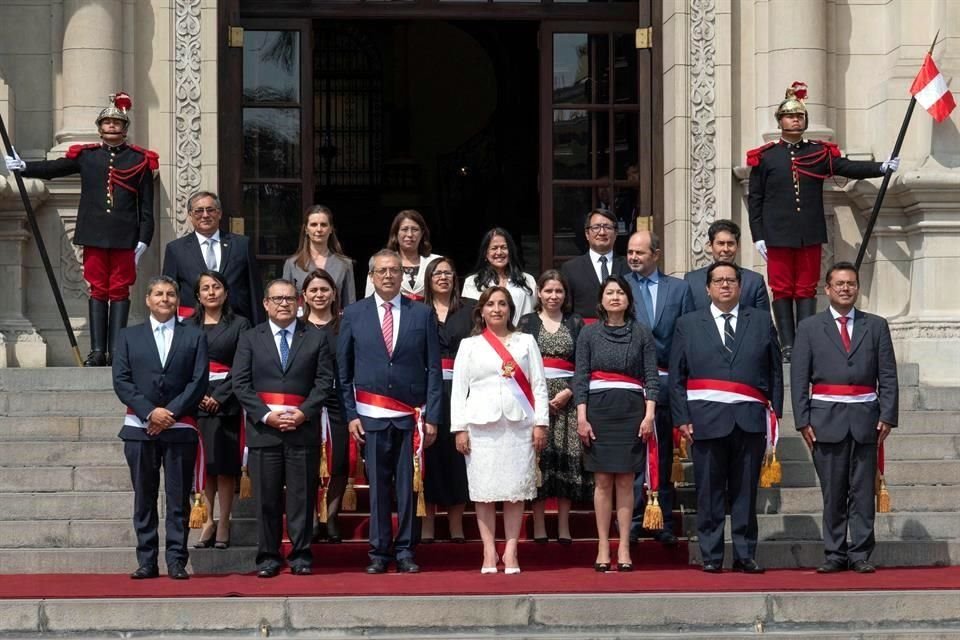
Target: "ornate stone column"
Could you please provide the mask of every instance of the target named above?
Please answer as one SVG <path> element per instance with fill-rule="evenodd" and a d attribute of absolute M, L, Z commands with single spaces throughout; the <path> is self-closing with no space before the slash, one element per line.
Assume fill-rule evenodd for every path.
<path fill-rule="evenodd" d="M 123 68 L 123 8 L 121 0 L 64 0 L 63 7 L 62 101 L 62 126 L 55 134 L 57 145 L 50 152 L 50 157 L 59 157 L 72 144 L 99 141 L 94 122 L 99 111 L 107 105 L 107 97 L 118 90 Z"/>

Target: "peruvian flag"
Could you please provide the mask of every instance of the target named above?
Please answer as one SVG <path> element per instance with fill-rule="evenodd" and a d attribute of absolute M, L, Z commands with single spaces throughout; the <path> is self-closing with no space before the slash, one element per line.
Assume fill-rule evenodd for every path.
<path fill-rule="evenodd" d="M 948 88 L 945 80 L 929 53 L 927 53 L 919 72 L 910 88 L 910 93 L 914 96 L 918 103 L 926 109 L 938 123 L 947 118 L 957 105 L 952 94 Z"/>

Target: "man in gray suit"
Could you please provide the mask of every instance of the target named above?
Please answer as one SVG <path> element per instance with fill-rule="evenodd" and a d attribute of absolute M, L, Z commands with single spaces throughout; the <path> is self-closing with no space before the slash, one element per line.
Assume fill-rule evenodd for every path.
<path fill-rule="evenodd" d="M 656 403 L 656 428 L 659 447 L 659 502 L 664 515 L 664 529 L 653 534 L 656 540 L 667 546 L 677 545 L 677 539 L 672 530 L 673 492 L 670 481 L 673 452 L 673 424 L 670 411 L 668 376 L 669 359 L 676 322 L 681 316 L 694 310 L 693 299 L 689 286 L 685 281 L 662 274 L 657 267 L 661 254 L 660 238 L 652 231 L 639 231 L 631 235 L 627 247 L 627 262 L 631 272 L 625 278 L 632 290 L 636 303 L 634 307 L 637 320 L 651 329 L 656 343 L 657 361 L 661 384 Z M 632 541 L 638 539 L 641 533 L 644 508 L 642 485 L 645 479 L 644 473 L 636 476 L 634 493 L 635 499 L 634 515 L 630 535 Z"/>
<path fill-rule="evenodd" d="M 850 568 L 859 573 L 871 573 L 876 570 L 868 560 L 875 545 L 874 526 L 875 511 L 874 492 L 878 447 L 898 422 L 898 382 L 895 356 L 889 328 L 884 318 L 855 309 L 859 291 L 859 276 L 854 264 L 839 261 L 827 271 L 825 291 L 830 301 L 830 309 L 801 321 L 798 327 L 791 371 L 792 397 L 796 425 L 812 453 L 823 496 L 823 529 L 825 560 L 818 573 L 833 573 Z"/>
<path fill-rule="evenodd" d="M 740 227 L 731 220 L 721 219 L 712 223 L 708 229 L 708 245 L 714 261 L 736 262 L 741 235 Z M 745 307 L 754 307 L 770 312 L 770 304 L 765 281 L 762 275 L 752 270 L 740 267 L 742 278 L 740 304 Z M 710 307 L 711 301 L 707 293 L 708 286 L 706 276 L 709 265 L 687 273 L 684 277 L 691 289 L 696 310 Z"/>

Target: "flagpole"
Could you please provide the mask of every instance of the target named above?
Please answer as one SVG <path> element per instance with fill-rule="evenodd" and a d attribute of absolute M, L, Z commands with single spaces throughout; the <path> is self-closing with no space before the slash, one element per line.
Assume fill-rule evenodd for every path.
<path fill-rule="evenodd" d="M 878 217 L 881 206 L 894 170 L 888 168 L 885 173 L 872 210 L 855 263 L 858 272 L 861 266 Z M 917 101 L 912 94 L 910 101 L 890 158 L 898 157 Z M 928 52 L 931 56 L 939 34 L 939 29 Z"/>

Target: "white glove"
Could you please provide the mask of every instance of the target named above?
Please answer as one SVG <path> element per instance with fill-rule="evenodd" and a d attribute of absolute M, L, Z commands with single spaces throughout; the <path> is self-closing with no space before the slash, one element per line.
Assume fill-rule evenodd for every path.
<path fill-rule="evenodd" d="M 146 251 L 149 246 L 142 242 L 138 242 L 138 243 L 135 249 L 135 267 L 137 266 L 142 256 Z"/>
<path fill-rule="evenodd" d="M 881 169 L 884 174 L 889 170 L 892 172 L 896 172 L 898 170 L 900 163 L 900 157 L 892 157 L 885 161 L 881 165 Z"/>
<path fill-rule="evenodd" d="M 19 156 L 15 150 L 15 148 L 12 148 L 13 157 L 4 155 L 6 167 L 10 172 L 25 170 L 26 164 Z"/>
<path fill-rule="evenodd" d="M 765 263 L 768 259 L 767 249 L 766 244 L 764 240 L 759 240 L 755 242 L 755 247 L 757 251 L 761 256 L 764 259 Z"/>

